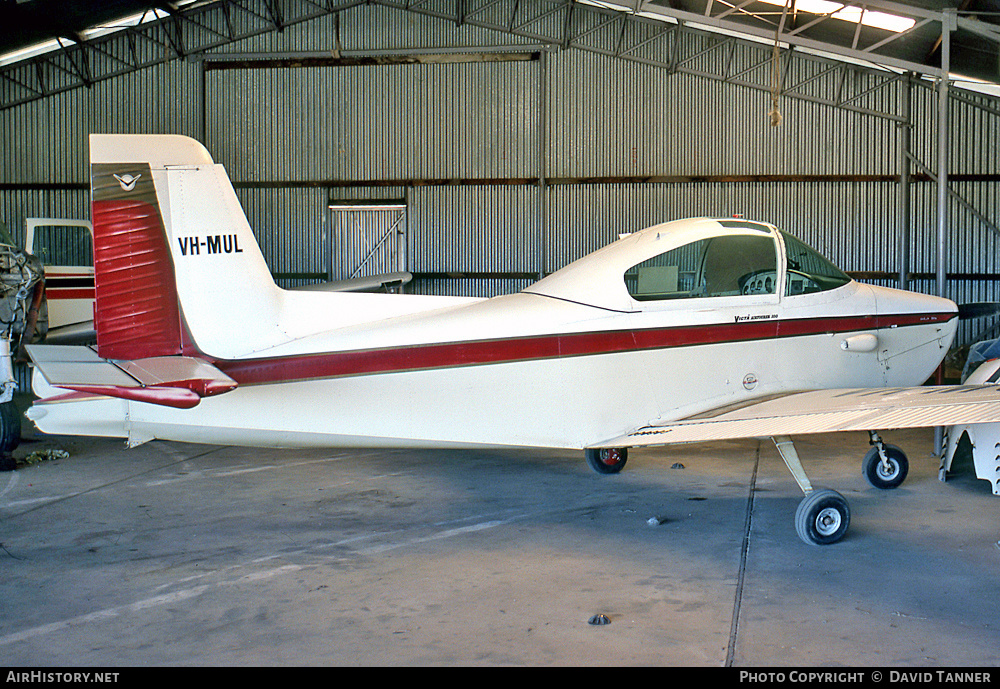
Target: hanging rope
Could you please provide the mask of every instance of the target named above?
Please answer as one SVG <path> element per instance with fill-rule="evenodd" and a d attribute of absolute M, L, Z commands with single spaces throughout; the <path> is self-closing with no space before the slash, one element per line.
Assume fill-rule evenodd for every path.
<path fill-rule="evenodd" d="M 786 0 L 783 9 L 781 19 L 775 33 L 775 40 L 772 55 L 772 74 L 770 94 L 771 94 L 771 109 L 769 113 L 770 125 L 776 127 L 781 123 L 782 117 L 778 107 L 778 103 L 781 87 L 781 73 L 779 40 L 780 34 L 785 22 L 792 0 Z"/>

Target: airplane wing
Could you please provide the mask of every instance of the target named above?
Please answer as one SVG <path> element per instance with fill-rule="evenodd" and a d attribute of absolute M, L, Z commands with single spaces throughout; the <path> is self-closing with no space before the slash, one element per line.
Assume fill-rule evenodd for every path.
<path fill-rule="evenodd" d="M 202 398 L 227 392 L 237 387 L 237 382 L 206 361 L 194 357 L 178 356 L 154 357 L 132 360 L 112 360 L 101 358 L 91 347 L 60 345 L 28 345 L 26 349 L 35 365 L 52 385 L 72 391 L 139 401 L 186 409 L 196 406 Z"/>
<path fill-rule="evenodd" d="M 692 417 L 659 425 L 651 425 L 591 446 L 595 448 L 633 447 L 744 438 L 784 436 L 845 431 L 861 431 L 927 427 L 971 423 L 1000 422 L 1000 385 L 946 385 L 903 388 L 829 389 L 786 394 L 735 406 L 725 407 Z"/>

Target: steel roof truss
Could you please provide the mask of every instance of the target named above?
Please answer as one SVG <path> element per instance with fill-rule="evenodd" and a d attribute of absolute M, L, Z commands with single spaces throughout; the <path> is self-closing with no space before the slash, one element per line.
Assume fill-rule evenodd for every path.
<path fill-rule="evenodd" d="M 571 0 L 567 0 L 567 3 L 562 3 L 551 9 L 545 11 L 540 14 L 529 19 L 514 27 L 512 30 L 515 33 L 521 32 L 525 27 L 539 22 L 553 15 L 567 10 L 567 5 L 573 1 Z"/>
<path fill-rule="evenodd" d="M 911 33 L 927 24 L 931 23 L 934 20 L 927 18 L 921 20 L 908 29 L 889 36 L 863 49 L 862 52 L 872 52 L 906 35 Z"/>
<path fill-rule="evenodd" d="M 833 55 L 860 60 L 898 70 L 940 76 L 940 68 L 875 53 L 870 49 L 866 51 L 803 37 L 800 31 L 779 31 L 778 40 L 786 44 L 824 52 Z M 700 24 L 713 28 L 744 34 L 771 41 L 775 39 L 775 30 L 752 25 L 739 23 L 706 14 L 691 12 L 653 4 L 648 0 L 643 0 L 642 11 L 649 14 L 672 18 L 678 21 Z M 894 3 L 888 3 L 881 0 L 871 0 L 865 4 L 867 8 L 884 9 L 902 16 L 925 18 L 941 23 L 945 13 L 924 11 L 917 8 L 902 8 Z M 706 8 L 710 2 L 716 0 L 706 0 Z M 773 27 L 777 23 L 767 22 Z M 763 21 L 763 17 L 757 17 Z"/>
<path fill-rule="evenodd" d="M 625 50 L 618 53 L 618 56 L 625 57 L 633 53 L 639 49 L 673 33 L 677 28 L 674 26 L 666 25 L 654 34 L 644 39 Z M 666 66 L 670 63 L 661 63 Z"/>
<path fill-rule="evenodd" d="M 506 1 L 507 0 L 490 0 L 481 6 L 471 10 L 467 10 L 465 17 L 466 21 L 472 19 L 475 15 L 480 14 Z"/>
<path fill-rule="evenodd" d="M 616 16 L 608 18 L 604 18 L 598 25 L 582 31 L 578 33 L 573 37 L 571 42 L 575 43 L 576 42 L 600 31 L 611 25 L 616 24 L 622 21 L 622 19 Z M 626 19 L 629 15 L 625 15 Z"/>
<path fill-rule="evenodd" d="M 728 59 L 731 64 L 732 54 L 735 48 L 735 40 L 729 41 L 720 41 L 700 50 L 695 53 L 675 62 L 678 67 L 690 63 L 699 58 L 711 53 L 720 51 L 725 48 L 729 48 L 730 53 Z M 728 78 L 728 67 L 725 72 Z"/>
<path fill-rule="evenodd" d="M 847 105 L 862 98 L 871 93 L 885 88 L 895 83 L 901 79 L 903 75 L 892 75 L 880 82 L 848 98 L 840 98 L 839 105 Z M 845 76 L 850 67 L 845 64 Z"/>
<path fill-rule="evenodd" d="M 32 93 L 35 97 L 39 97 L 47 95 L 44 84 L 44 77 L 40 69 L 35 69 L 35 75 L 37 82 L 37 86 L 30 85 L 21 80 L 14 77 L 10 71 L 6 71 L 0 72 L 0 77 L 13 84 Z"/>
<path fill-rule="evenodd" d="M 745 7 L 757 1 L 758 0 L 745 0 L 737 5 L 730 4 L 724 0 L 719 1 L 729 6 L 729 9 L 715 16 L 718 19 L 722 19 L 731 14 L 739 12 L 740 13 L 751 15 L 752 13 L 744 11 Z"/>

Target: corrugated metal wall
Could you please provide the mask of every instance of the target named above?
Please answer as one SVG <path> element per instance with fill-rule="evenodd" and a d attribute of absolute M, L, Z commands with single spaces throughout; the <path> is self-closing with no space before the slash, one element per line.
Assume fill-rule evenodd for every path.
<path fill-rule="evenodd" d="M 87 217 L 86 135 L 90 132 L 169 132 L 197 136 L 229 171 L 272 271 L 281 275 L 328 274 L 364 257 L 337 254 L 329 202 L 346 199 L 405 199 L 408 268 L 427 277 L 410 285 L 413 292 L 490 295 L 523 289 L 539 272 L 550 272 L 629 231 L 685 216 L 741 214 L 779 224 L 826 253 L 847 271 L 898 271 L 897 192 L 900 166 L 896 120 L 814 103 L 856 93 L 851 107 L 896 114 L 905 82 L 862 70 L 842 72 L 815 58 L 789 60 L 785 82 L 798 96 L 781 98 L 782 126 L 768 126 L 770 71 L 766 47 L 691 32 L 655 33 L 625 60 L 604 54 L 615 46 L 560 50 L 538 48 L 528 36 L 456 23 L 381 5 L 360 6 L 232 44 L 202 59 L 176 61 L 0 112 L 0 217 L 19 236 L 25 216 Z M 520 50 L 530 59 L 422 64 L 239 68 L 218 61 L 304 53 L 333 56 L 336 49 L 388 53 Z M 952 171 L 979 176 L 1000 174 L 1000 116 L 958 100 L 951 104 Z M 995 233 L 954 200 L 949 272 L 999 274 Z M 936 188 L 928 181 L 912 183 L 911 272 L 935 271 Z M 936 94 L 918 85 L 913 88 L 913 153 L 936 171 Z M 995 178 L 955 181 L 951 187 L 995 223 L 1000 219 L 1000 194 Z M 966 279 L 952 282 L 950 295 L 958 301 L 1000 299 L 997 281 Z M 554 15 L 531 24 L 535 36 L 559 36 L 562 19 Z M 695 74 L 734 74 L 754 89 Z M 675 52 L 684 69 L 672 70 L 654 64 Z M 583 29 L 596 19 L 580 7 L 575 18 Z M 933 293 L 933 281 L 921 277 L 910 286 Z M 358 240 L 353 251 L 363 255 L 372 243 Z M 301 284 L 302 277 L 286 277 L 284 285 Z M 762 182 L 753 176 L 784 176 Z"/>
<path fill-rule="evenodd" d="M 784 119 L 781 127 L 771 127 L 768 120 L 770 102 L 767 93 L 684 74 L 671 74 L 662 68 L 581 51 L 567 51 L 550 59 L 553 131 L 550 174 L 554 176 L 653 175 L 703 175 L 896 173 L 894 144 L 895 128 L 891 121 L 819 106 L 803 100 L 783 99 L 780 104 Z"/>
<path fill-rule="evenodd" d="M 790 183 L 747 183 L 653 184 L 561 186 L 553 188 L 553 225 L 551 254 L 554 264 L 562 265 L 589 252 L 627 232 L 661 222 L 695 216 L 728 216 L 740 214 L 747 218 L 763 218 L 791 232 L 836 261 L 846 271 L 892 271 L 896 268 L 894 247 L 885 244 L 895 240 L 894 214 L 884 211 L 894 208 L 896 188 L 891 183 L 824 182 Z"/>
<path fill-rule="evenodd" d="M 537 135 L 537 70 L 531 61 L 518 62 L 330 67 L 209 71 L 206 76 L 206 100 L 209 114 L 205 141 L 219 160 L 232 161 L 231 176 L 244 182 L 310 180 L 380 180 L 454 177 L 465 178 L 523 177 L 534 173 L 535 157 L 524 153 L 535 150 Z"/>

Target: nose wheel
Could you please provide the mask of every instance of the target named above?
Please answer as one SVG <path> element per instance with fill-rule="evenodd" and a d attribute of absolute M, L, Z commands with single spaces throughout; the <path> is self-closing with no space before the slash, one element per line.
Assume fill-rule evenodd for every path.
<path fill-rule="evenodd" d="M 878 434 L 874 432 L 870 432 L 872 448 L 867 452 L 863 460 L 863 470 L 866 478 L 872 486 L 881 489 L 893 489 L 902 484 L 908 474 L 908 460 L 904 452 L 897 446 L 883 443 Z"/>

